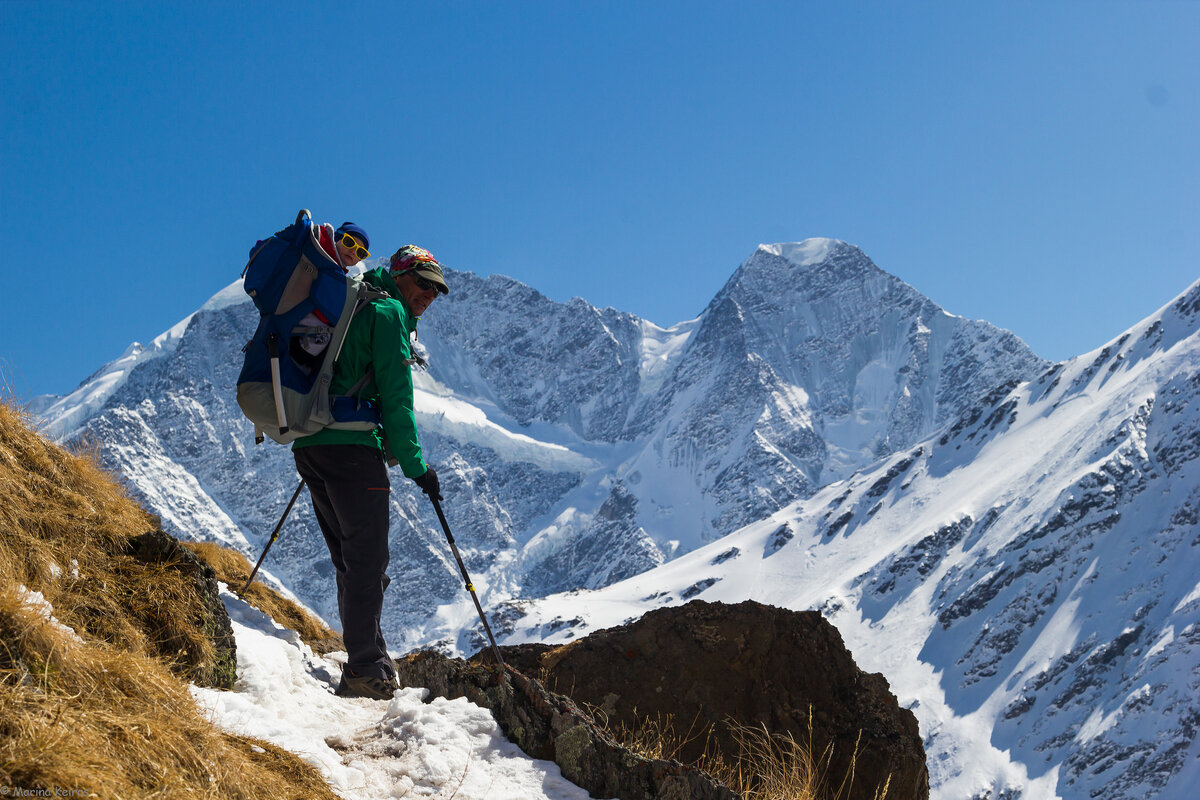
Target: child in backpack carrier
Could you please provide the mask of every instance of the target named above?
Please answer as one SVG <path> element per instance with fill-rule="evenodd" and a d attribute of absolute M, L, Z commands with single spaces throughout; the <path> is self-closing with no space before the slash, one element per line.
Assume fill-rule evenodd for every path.
<path fill-rule="evenodd" d="M 330 223 L 320 224 L 318 239 L 323 250 L 342 267 L 343 273 L 348 273 L 351 267 L 370 257 L 368 236 L 363 228 L 348 220 L 335 230 Z M 300 320 L 300 326 L 314 328 L 313 332 L 292 337 L 289 343 L 289 351 L 296 364 L 311 373 L 320 366 L 324 352 L 330 343 L 332 322 L 316 311 Z"/>

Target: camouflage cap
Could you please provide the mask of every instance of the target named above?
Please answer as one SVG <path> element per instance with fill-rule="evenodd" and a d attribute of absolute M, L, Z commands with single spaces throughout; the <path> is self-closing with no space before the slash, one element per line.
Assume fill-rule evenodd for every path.
<path fill-rule="evenodd" d="M 442 266 L 430 252 L 416 245 L 405 245 L 393 254 L 390 261 L 390 273 L 394 279 L 402 275 L 412 273 L 420 276 L 435 284 L 441 294 L 449 294 L 449 289 L 443 275 Z"/>

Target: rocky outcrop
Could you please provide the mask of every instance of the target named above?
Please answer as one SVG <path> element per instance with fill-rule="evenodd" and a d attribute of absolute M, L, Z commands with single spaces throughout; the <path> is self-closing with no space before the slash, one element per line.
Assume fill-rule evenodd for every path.
<path fill-rule="evenodd" d="M 775 734 L 789 734 L 798 742 L 811 742 L 816 757 L 828 751 L 827 778 L 835 789 L 845 776 L 850 782 L 840 796 L 852 800 L 872 800 L 886 783 L 887 797 L 924 800 L 929 794 L 925 755 L 915 715 L 899 706 L 883 675 L 863 673 L 855 664 L 838 631 L 817 612 L 795 612 L 749 601 L 734 605 L 694 601 L 684 606 L 654 610 L 631 624 L 598 632 L 566 646 L 526 645 L 502 649 L 509 666 L 542 679 L 552 689 L 565 693 L 580 706 L 599 708 L 613 724 L 637 728 L 639 719 L 673 717 L 678 726 L 712 734 L 712 742 L 731 761 L 738 747 L 730 724 L 763 728 Z M 702 734 L 683 747 L 679 757 L 687 762 L 699 757 L 707 739 Z"/>
<path fill-rule="evenodd" d="M 195 653 L 185 647 L 177 648 L 168 632 L 166 638 L 155 643 L 158 650 L 198 685 L 227 690 L 232 689 L 236 680 L 236 645 L 231 622 L 220 596 L 216 574 L 211 567 L 160 528 L 130 539 L 129 552 L 136 560 L 158 567 L 177 570 L 185 576 L 197 595 L 200 603 L 198 623 L 212 647 L 211 657 L 206 653 Z M 172 625 L 155 626 L 161 631 L 171 631 Z M 172 611 L 164 607 L 164 612 Z"/>
<path fill-rule="evenodd" d="M 463 697 L 490 710 L 507 737 L 532 757 L 556 762 L 565 777 L 597 797 L 615 797 L 621 800 L 739 800 L 737 795 L 702 772 L 675 761 L 645 759 L 620 746 L 569 698 L 548 691 L 540 682 L 510 669 L 501 673 L 493 664 L 470 663 L 428 650 L 409 655 L 396 664 L 401 685 L 427 687 L 433 695 L 452 699 Z"/>

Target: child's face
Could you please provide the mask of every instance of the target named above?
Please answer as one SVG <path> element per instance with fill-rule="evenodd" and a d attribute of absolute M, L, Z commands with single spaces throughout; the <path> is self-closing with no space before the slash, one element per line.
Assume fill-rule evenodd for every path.
<path fill-rule="evenodd" d="M 347 236 L 339 236 L 336 243 L 336 247 L 341 258 L 342 263 L 347 266 L 356 264 L 361 260 L 358 256 L 354 247 L 349 247 L 342 243 Z M 355 242 L 356 246 L 360 246 L 363 244 L 355 237 L 350 234 L 350 239 Z"/>

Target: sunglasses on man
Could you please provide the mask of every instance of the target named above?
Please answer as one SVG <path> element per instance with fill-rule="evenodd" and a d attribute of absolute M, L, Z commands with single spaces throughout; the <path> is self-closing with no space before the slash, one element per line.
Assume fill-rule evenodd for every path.
<path fill-rule="evenodd" d="M 354 237 L 347 233 L 343 233 L 340 242 L 344 247 L 354 252 L 360 260 L 364 260 L 370 257 L 370 252 L 365 248 L 358 244 Z"/>
<path fill-rule="evenodd" d="M 440 291 L 440 287 L 434 282 L 427 279 L 420 275 L 414 273 L 412 276 L 415 283 L 419 289 L 425 292 L 433 290 Z"/>

